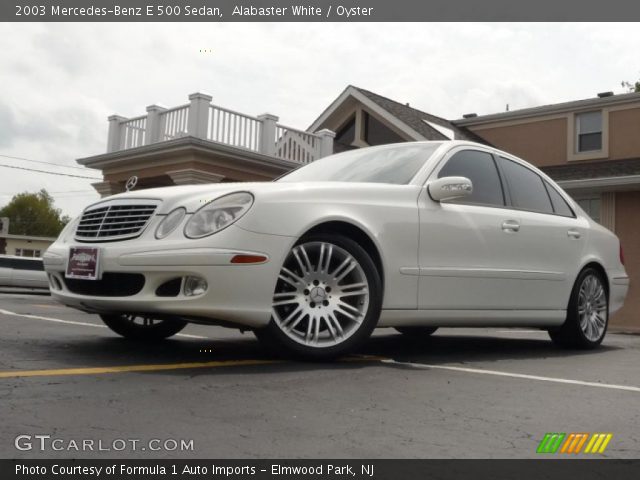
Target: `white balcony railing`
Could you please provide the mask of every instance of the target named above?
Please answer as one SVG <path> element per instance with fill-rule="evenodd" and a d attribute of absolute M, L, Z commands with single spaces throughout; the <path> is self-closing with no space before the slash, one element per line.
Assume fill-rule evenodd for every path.
<path fill-rule="evenodd" d="M 118 151 L 171 140 L 186 136 L 190 136 L 262 154 L 296 163 L 305 164 L 333 153 L 333 132 L 324 130 L 314 133 L 296 129 L 278 124 L 278 117 L 266 113 L 256 117 L 237 112 L 211 104 L 211 96 L 200 93 L 189 95 L 190 103 L 169 109 L 155 105 L 147 107 L 147 115 L 128 119 L 120 116 L 109 116 L 109 129 L 108 152 Z"/>
<path fill-rule="evenodd" d="M 160 140 L 165 141 L 189 135 L 188 134 L 188 126 L 189 104 L 166 110 L 160 113 Z"/>
<path fill-rule="evenodd" d="M 213 141 L 254 151 L 259 151 L 261 130 L 261 122 L 258 118 L 247 115 L 220 107 L 211 104 L 207 132 L 207 139 Z"/>
<path fill-rule="evenodd" d="M 311 133 L 282 126 L 277 124 L 275 137 L 276 145 L 276 157 L 304 164 L 314 161 L 322 156 L 321 147 L 321 140 L 319 136 Z"/>
<path fill-rule="evenodd" d="M 120 149 L 125 149 L 138 147 L 145 144 L 146 124 L 147 119 L 146 115 L 125 120 L 121 123 Z"/>

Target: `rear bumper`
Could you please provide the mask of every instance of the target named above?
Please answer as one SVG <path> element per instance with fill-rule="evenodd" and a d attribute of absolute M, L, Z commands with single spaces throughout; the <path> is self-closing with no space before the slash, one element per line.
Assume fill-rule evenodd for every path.
<path fill-rule="evenodd" d="M 612 315 L 616 312 L 621 309 L 624 304 L 625 299 L 628 291 L 629 285 L 629 277 L 625 275 L 626 276 L 615 276 L 611 278 L 610 285 L 610 315 Z"/>

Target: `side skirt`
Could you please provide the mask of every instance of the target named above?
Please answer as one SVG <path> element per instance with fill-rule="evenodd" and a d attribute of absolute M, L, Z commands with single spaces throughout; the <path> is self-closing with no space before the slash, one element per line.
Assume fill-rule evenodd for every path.
<path fill-rule="evenodd" d="M 416 326 L 465 327 L 549 327 L 562 325 L 566 317 L 566 310 L 383 310 L 377 327 Z"/>

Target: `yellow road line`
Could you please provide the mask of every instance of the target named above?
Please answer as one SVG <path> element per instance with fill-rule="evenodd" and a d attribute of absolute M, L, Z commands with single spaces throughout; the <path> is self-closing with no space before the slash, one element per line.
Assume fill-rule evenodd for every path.
<path fill-rule="evenodd" d="M 285 363 L 285 360 L 272 360 L 246 359 L 240 360 L 197 362 L 166 364 L 134 365 L 103 367 L 69 368 L 61 369 L 27 370 L 0 371 L 0 378 L 16 378 L 50 376 L 63 376 L 104 374 L 177 370 L 243 366 L 247 366 L 277 364 Z M 378 362 L 384 357 L 364 356 L 342 358 L 340 363 L 345 362 Z"/>
<path fill-rule="evenodd" d="M 0 371 L 0 378 L 16 378 L 29 377 L 52 376 L 88 375 L 117 373 L 138 372 L 165 371 L 170 370 L 193 369 L 224 367 L 259 365 L 282 363 L 282 361 L 276 360 L 234 360 L 230 361 L 219 361 L 165 364 L 135 365 L 104 367 L 74 368 L 41 370 L 28 370 Z"/>

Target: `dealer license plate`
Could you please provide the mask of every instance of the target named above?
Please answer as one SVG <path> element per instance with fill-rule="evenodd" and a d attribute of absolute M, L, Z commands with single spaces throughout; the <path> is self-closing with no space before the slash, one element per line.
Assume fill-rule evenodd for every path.
<path fill-rule="evenodd" d="M 90 280 L 98 280 L 100 277 L 100 250 L 95 247 L 70 247 L 68 260 L 65 277 L 68 278 Z"/>

